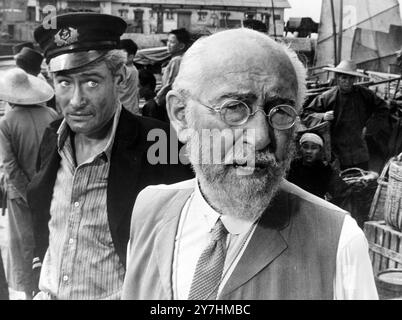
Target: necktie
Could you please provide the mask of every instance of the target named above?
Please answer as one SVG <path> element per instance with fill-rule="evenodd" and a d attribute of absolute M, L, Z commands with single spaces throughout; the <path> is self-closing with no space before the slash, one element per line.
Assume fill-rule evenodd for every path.
<path fill-rule="evenodd" d="M 211 241 L 203 251 L 197 263 L 195 272 L 193 278 L 188 299 L 191 300 L 197 300 L 216 299 L 217 293 L 221 279 L 223 270 L 226 253 L 226 239 L 227 231 L 220 219 L 218 219 L 212 231 Z"/>

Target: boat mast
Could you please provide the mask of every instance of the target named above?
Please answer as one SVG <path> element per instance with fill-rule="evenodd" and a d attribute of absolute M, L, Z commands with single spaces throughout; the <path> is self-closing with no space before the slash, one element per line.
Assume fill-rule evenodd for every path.
<path fill-rule="evenodd" d="M 338 58 L 338 64 L 342 59 L 342 50 L 343 32 L 343 0 L 340 0 L 340 4 L 339 23 L 339 36 L 338 51 L 339 49 Z"/>
<path fill-rule="evenodd" d="M 276 28 L 275 15 L 275 11 L 274 0 L 271 0 L 272 13 L 273 19 L 274 34 L 275 40 L 277 36 Z"/>
<path fill-rule="evenodd" d="M 334 63 L 335 67 L 338 63 L 337 52 L 337 34 L 335 16 L 334 4 L 333 0 L 330 0 L 331 8 L 332 19 L 333 29 L 333 33 L 334 51 Z M 322 0 L 324 1 L 326 0 Z"/>

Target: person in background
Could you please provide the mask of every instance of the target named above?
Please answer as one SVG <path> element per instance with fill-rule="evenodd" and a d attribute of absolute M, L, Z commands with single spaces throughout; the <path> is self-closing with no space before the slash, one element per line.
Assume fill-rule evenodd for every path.
<path fill-rule="evenodd" d="M 166 121 L 168 119 L 166 109 L 166 96 L 168 92 L 171 88 L 174 81 L 179 71 L 181 60 L 183 55 L 190 45 L 191 39 L 190 33 L 184 28 L 181 28 L 170 31 L 168 35 L 167 46 L 168 51 L 171 55 L 171 59 L 168 64 L 163 71 L 161 87 L 156 95 L 155 100 L 162 109 L 165 114 Z"/>
<path fill-rule="evenodd" d="M 324 141 L 322 137 L 314 133 L 304 133 L 299 139 L 300 151 L 301 157 L 292 160 L 287 177 L 288 181 L 293 183 L 305 190 L 321 198 L 328 200 L 335 199 L 347 189 L 347 186 L 339 176 L 339 172 L 335 170 L 328 164 L 323 161 L 323 157 Z"/>
<path fill-rule="evenodd" d="M 32 299 L 33 292 L 37 289 L 37 281 L 32 266 L 35 245 L 33 233 L 32 214 L 27 202 L 27 188 L 35 173 L 35 160 L 38 154 L 40 143 L 45 129 L 50 123 L 58 118 L 57 113 L 52 109 L 42 105 L 54 96 L 54 92 L 51 86 L 44 81 L 18 68 L 14 68 L 1 73 L 0 78 L 0 100 L 8 101 L 12 109 L 0 120 L 0 156 L 4 169 L 7 186 L 8 229 L 8 266 L 6 270 L 9 287 L 17 291 L 24 291 L 27 299 Z"/>
<path fill-rule="evenodd" d="M 43 59 L 43 57 L 41 53 L 28 47 L 24 47 L 15 57 L 16 65 L 22 69 L 26 72 L 34 76 L 40 77 L 42 80 L 46 80 L 45 79 L 41 74 L 41 66 Z"/>
<path fill-rule="evenodd" d="M 142 108 L 142 115 L 145 116 L 154 118 L 166 122 L 165 114 L 160 106 L 156 103 L 154 99 L 155 95 L 156 79 L 153 73 L 146 69 L 141 69 L 139 72 L 139 89 L 140 97 L 144 99 L 145 103 Z"/>
<path fill-rule="evenodd" d="M 44 58 L 42 54 L 29 46 L 23 47 L 20 52 L 14 56 L 15 62 L 16 60 L 16 65 L 28 73 L 35 76 L 51 85 L 53 84 L 42 74 L 41 70 L 41 66 Z M 46 102 L 47 106 L 57 111 L 55 100 L 54 96 L 50 101 Z"/>
<path fill-rule="evenodd" d="M 121 49 L 125 51 L 127 55 L 127 59 L 125 67 L 125 79 L 121 86 L 120 93 L 120 100 L 122 104 L 127 110 L 136 115 L 140 115 L 139 104 L 139 87 L 138 89 L 139 82 L 138 75 L 138 71 L 133 62 L 135 56 L 138 49 L 137 45 L 133 40 L 129 39 L 122 39 L 120 42 Z"/>
<path fill-rule="evenodd" d="M 34 45 L 33 42 L 29 41 L 25 41 L 17 44 L 12 47 L 13 55 L 16 56 L 22 49 L 26 47 L 32 49 L 34 49 Z"/>
<path fill-rule="evenodd" d="M 9 300 L 9 294 L 8 285 L 5 274 L 3 260 L 1 254 L 0 255 L 0 300 Z"/>
<path fill-rule="evenodd" d="M 56 16 L 57 29 L 45 29 L 42 24 L 34 31 L 34 36 L 44 52 L 54 82 L 56 99 L 62 111 L 64 119 L 52 123 L 45 133 L 42 141 L 37 164 L 38 171 L 29 186 L 28 201 L 33 213 L 36 255 L 42 263 L 39 285 L 40 291 L 34 299 L 90 300 L 119 299 L 125 273 L 127 246 L 132 209 L 138 193 L 148 185 L 178 182 L 194 175 L 188 167 L 176 162 L 171 162 L 170 143 L 178 143 L 174 136 L 170 137 L 169 126 L 157 120 L 134 115 L 123 106 L 119 99 L 119 90 L 125 79 L 125 55 L 120 48 L 120 38 L 127 28 L 126 22 L 117 16 L 93 13 L 70 13 Z M 158 161 L 149 150 L 155 143 L 150 137 L 153 133 L 166 136 L 167 144 L 163 144 L 168 161 Z"/>
<path fill-rule="evenodd" d="M 8 285 L 5 273 L 4 265 L 2 256 L 1 247 L 0 250 L 0 300 L 9 300 L 9 292 Z M 0 195 L 1 211 L 1 215 L 5 215 L 6 200 L 5 202 L 4 199 L 6 196 L 6 184 L 4 180 L 4 174 L 3 165 L 0 161 Z"/>
<path fill-rule="evenodd" d="M 370 155 L 366 140 L 367 136 L 379 146 L 386 146 L 388 142 L 391 127 L 389 117 L 389 109 L 386 102 L 369 89 L 359 85 L 355 85 L 356 79 L 366 76 L 357 71 L 356 62 L 349 60 L 345 60 L 340 62 L 338 66 L 334 68 L 323 68 L 326 70 L 334 72 L 336 75 L 337 86 L 325 92 L 314 99 L 303 111 L 302 116 L 302 120 L 307 127 L 312 127 L 322 121 L 330 121 L 331 125 L 331 147 L 332 151 L 339 160 L 341 170 L 357 167 L 367 171 L 369 168 L 369 163 Z"/>
<path fill-rule="evenodd" d="M 297 119 L 305 98 L 306 88 L 306 71 L 295 52 L 265 34 L 246 28 L 221 31 L 196 41 L 184 55 L 179 72 L 167 97 L 168 115 L 180 140 L 185 144 L 196 178 L 171 185 L 149 186 L 139 193 L 132 214 L 127 269 L 123 287 L 122 299 L 258 300 L 311 299 L 378 299 L 366 238 L 363 232 L 345 211 L 297 187 L 284 179 L 293 155 Z"/>

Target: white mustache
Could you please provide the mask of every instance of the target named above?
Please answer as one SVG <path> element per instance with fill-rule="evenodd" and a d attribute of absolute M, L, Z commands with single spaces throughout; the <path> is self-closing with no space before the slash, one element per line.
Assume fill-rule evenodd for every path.
<path fill-rule="evenodd" d="M 249 154 L 248 156 L 236 157 L 231 157 L 225 158 L 224 164 L 227 165 L 236 165 L 243 166 L 260 167 L 262 168 L 267 167 L 274 167 L 278 166 L 278 163 L 275 157 L 272 153 L 268 152 L 263 152 L 265 153 Z"/>

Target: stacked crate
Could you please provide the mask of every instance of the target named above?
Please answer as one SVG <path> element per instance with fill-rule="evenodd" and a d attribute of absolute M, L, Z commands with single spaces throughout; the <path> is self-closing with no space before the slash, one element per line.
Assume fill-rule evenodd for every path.
<path fill-rule="evenodd" d="M 370 256 L 372 261 L 375 277 L 380 272 L 387 269 L 402 269 L 402 154 L 391 158 L 384 167 L 378 181 L 379 183 L 371 208 L 370 218 L 375 218 L 377 213 L 386 221 L 370 221 L 365 223 L 364 230 L 369 243 Z"/>
<path fill-rule="evenodd" d="M 373 267 L 374 274 L 376 275 L 381 271 L 387 269 L 402 269 L 402 232 L 399 231 L 386 224 L 385 221 L 370 221 L 365 223 L 364 230 L 366 236 L 369 243 L 369 252 Z"/>

